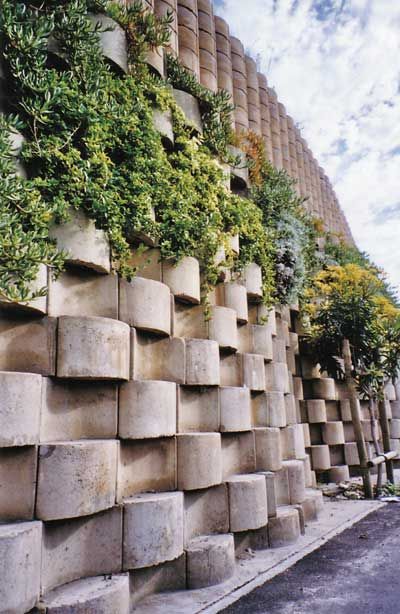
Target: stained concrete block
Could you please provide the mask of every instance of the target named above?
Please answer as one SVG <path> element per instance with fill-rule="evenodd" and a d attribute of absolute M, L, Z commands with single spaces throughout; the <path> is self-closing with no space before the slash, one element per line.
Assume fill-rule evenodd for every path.
<path fill-rule="evenodd" d="M 282 465 L 282 456 L 280 432 L 278 428 L 255 428 L 254 431 L 255 437 L 256 459 L 256 471 L 279 471 Z"/>
<path fill-rule="evenodd" d="M 88 441 L 62 442 L 40 446 L 36 509 L 36 514 L 40 519 L 47 520 L 62 519 L 88 515 L 112 507 L 115 501 L 115 488 L 117 464 L 117 448 L 118 442 L 114 440 L 100 440 Z"/>
<path fill-rule="evenodd" d="M 279 392 L 286 394 L 291 392 L 289 384 L 289 375 L 287 365 L 285 362 L 273 362 L 265 364 L 265 368 L 266 390 L 272 392 L 272 391 Z"/>
<path fill-rule="evenodd" d="M 0 448 L 14 446 L 23 446 L 35 444 L 39 441 L 39 425 L 41 406 L 41 399 L 42 377 L 36 374 L 11 372 L 0 372 Z"/>
<path fill-rule="evenodd" d="M 268 392 L 253 396 L 252 401 L 253 418 L 254 422 L 257 426 L 265 426 L 281 428 L 286 426 L 286 408 L 284 394 L 280 392 Z"/>
<path fill-rule="evenodd" d="M 275 548 L 282 547 L 294 542 L 300 537 L 300 522 L 298 510 L 292 507 L 283 506 L 278 508 L 276 517 L 270 519 L 268 526 L 270 548 Z"/>
<path fill-rule="evenodd" d="M 130 497 L 138 493 L 149 491 L 171 491 L 176 489 L 176 442 L 175 437 L 167 438 L 136 441 L 123 441 L 120 445 L 117 479 L 117 501 L 121 502 L 124 498 Z"/>
<path fill-rule="evenodd" d="M 343 426 L 345 437 L 345 441 L 348 442 L 353 442 L 356 440 L 354 431 L 354 427 L 352 423 L 350 422 L 346 422 L 342 424 L 344 425 Z"/>
<path fill-rule="evenodd" d="M 278 337 L 274 337 L 273 340 L 273 360 L 276 362 L 286 362 L 286 347 L 284 339 L 282 339 Z"/>
<path fill-rule="evenodd" d="M 247 296 L 246 289 L 243 285 L 236 282 L 229 282 L 231 283 L 226 283 L 222 286 L 223 302 L 224 306 L 235 311 L 236 316 L 238 323 L 244 324 L 248 322 L 249 315 L 248 311 Z"/>
<path fill-rule="evenodd" d="M 81 578 L 92 576 L 119 573 L 122 568 L 122 510 L 118 506 L 110 510 L 91 516 L 63 521 L 45 523 L 43 530 L 41 580 L 42 592 L 45 593 L 53 588 Z"/>
<path fill-rule="evenodd" d="M 50 232 L 51 238 L 56 239 L 58 251 L 64 251 L 68 254 L 67 259 L 67 263 L 77 266 L 81 266 L 102 273 L 110 273 L 110 247 L 106 233 L 102 230 L 96 228 L 94 221 L 88 218 L 84 212 L 71 209 L 70 214 L 70 219 L 65 223 L 54 225 Z"/>
<path fill-rule="evenodd" d="M 326 405 L 325 400 L 320 399 L 316 400 L 310 400 L 306 401 L 308 420 L 311 423 L 323 423 L 327 422 L 327 418 Z"/>
<path fill-rule="evenodd" d="M 186 555 L 185 553 L 177 559 L 160 564 L 156 566 L 140 569 L 132 570 L 129 575 L 130 579 L 131 607 L 139 603 L 146 597 L 155 593 L 184 590 L 187 588 L 186 581 Z"/>
<path fill-rule="evenodd" d="M 350 480 L 350 476 L 349 469 L 348 465 L 340 465 L 338 466 L 333 466 L 329 471 L 329 478 L 330 482 L 338 483 L 348 481 Z"/>
<path fill-rule="evenodd" d="M 185 380 L 187 385 L 206 386 L 219 385 L 220 381 L 219 360 L 219 352 L 218 343 L 214 341 L 193 339 L 186 339 L 186 376 Z"/>
<path fill-rule="evenodd" d="M 236 314 L 234 310 L 226 307 L 212 306 L 210 312 L 210 319 L 208 325 L 209 333 L 208 335 L 210 340 L 216 341 L 221 349 L 235 352 L 238 348 L 238 335 L 236 319 Z"/>
<path fill-rule="evenodd" d="M 99 275 L 95 272 L 91 271 L 69 269 L 65 271 L 55 280 L 50 275 L 48 293 L 48 312 L 50 316 L 88 316 L 118 319 L 118 278 L 116 274 L 104 275 Z"/>
<path fill-rule="evenodd" d="M 296 424 L 285 427 L 281 430 L 282 446 L 282 451 L 284 459 L 297 459 L 305 457 L 305 447 L 304 442 L 303 429 L 301 424 Z"/>
<path fill-rule="evenodd" d="M 232 354 L 230 355 L 224 355 L 220 357 L 220 385 L 224 386 L 243 387 L 243 354 Z"/>
<path fill-rule="evenodd" d="M 220 428 L 221 432 L 230 432 L 249 431 L 251 427 L 250 391 L 246 388 L 228 387 L 220 387 L 220 416 L 221 424 Z"/>
<path fill-rule="evenodd" d="M 217 585 L 227 580 L 234 574 L 235 568 L 235 552 L 233 535 L 209 535 L 195 538 L 191 540 L 186 549 L 187 559 L 187 585 L 189 589 L 197 589 L 205 587 Z"/>
<path fill-rule="evenodd" d="M 179 434 L 177 437 L 177 482 L 179 490 L 192 490 L 206 488 L 221 483 L 222 475 L 221 435 L 217 433 L 192 433 L 190 434 Z"/>
<path fill-rule="evenodd" d="M 256 471 L 255 443 L 254 431 L 232 434 L 224 434 L 221 436 L 222 444 L 222 463 L 223 479 L 227 478 L 233 475 L 241 473 L 250 473 Z"/>
<path fill-rule="evenodd" d="M 45 315 L 48 311 L 48 300 L 46 295 L 44 296 L 40 296 L 32 300 L 24 302 L 11 301 L 3 296 L 0 296 L 0 315 L 3 311 L 7 315 L 8 311 L 12 315 L 16 313 L 21 313 L 21 315 Z M 48 285 L 48 277 L 47 268 L 44 264 L 39 265 L 37 276 L 28 286 L 31 293 L 35 293 L 40 291 Z M 20 163 L 16 161 L 17 167 L 20 167 Z"/>
<path fill-rule="evenodd" d="M 300 503 L 304 500 L 305 496 L 306 483 L 305 480 L 304 463 L 300 460 L 288 460 L 283 462 L 283 466 L 287 469 L 288 473 L 289 492 L 290 504 L 296 504 Z"/>
<path fill-rule="evenodd" d="M 40 571 L 42 528 L 42 522 L 25 522 L 13 524 L 0 524 L 0 568 L 1 572 L 0 589 L 0 600 L 2 611 L 6 614 L 21 614 L 33 608 L 39 597 L 40 587 Z"/>
<path fill-rule="evenodd" d="M 265 325 L 251 325 L 252 337 L 252 352 L 263 356 L 265 360 L 270 361 L 273 359 L 273 340 L 270 328 Z"/>
<path fill-rule="evenodd" d="M 322 425 L 322 434 L 323 442 L 331 446 L 340 445 L 344 444 L 345 440 L 343 426 L 342 422 L 336 421 L 338 422 L 328 422 Z"/>
<path fill-rule="evenodd" d="M 325 471 L 331 468 L 331 464 L 329 450 L 329 445 L 312 445 L 311 450 L 312 466 L 315 471 Z"/>
<path fill-rule="evenodd" d="M 355 442 L 346 442 L 344 445 L 344 451 L 345 461 L 346 465 L 353 466 L 359 465 L 360 461 L 358 452 L 357 443 Z"/>
<path fill-rule="evenodd" d="M 5 371 L 34 373 L 44 375 L 55 375 L 56 346 L 56 334 L 57 322 L 56 318 L 28 319 L 22 319 L 1 317 L 0 322 L 0 370 Z"/>
<path fill-rule="evenodd" d="M 37 460 L 37 448 L 34 446 L 25 446 L 27 447 L 7 448 L 0 449 L 0 522 L 19 520 L 33 520 L 36 488 Z"/>
<path fill-rule="evenodd" d="M 202 535 L 208 535 L 220 533 L 227 533 L 229 530 L 229 514 L 228 495 L 226 483 L 199 491 L 189 491 L 184 493 L 184 541 L 186 545 L 193 538 Z"/>
<path fill-rule="evenodd" d="M 266 386 L 264 363 L 264 356 L 253 354 L 243 354 L 243 385 L 253 391 L 264 391 Z"/>
<path fill-rule="evenodd" d="M 220 428 L 219 389 L 216 387 L 191 387 L 179 386 L 178 393 L 178 416 L 177 420 L 179 433 L 196 432 L 218 432 Z"/>
<path fill-rule="evenodd" d="M 123 550 L 123 566 L 125 570 L 147 567 L 178 558 L 183 553 L 183 494 L 179 491 L 169 493 L 159 493 L 138 495 L 124 501 L 124 527 Z"/>
<path fill-rule="evenodd" d="M 119 297 L 119 319 L 133 327 L 149 332 L 165 335 L 171 334 L 171 310 L 170 291 L 167 285 L 157 281 L 136 277 L 132 281 L 120 280 Z"/>
<path fill-rule="evenodd" d="M 260 302 L 263 296 L 263 292 L 262 271 L 260 266 L 254 263 L 252 263 L 247 265 L 244 269 L 243 274 L 243 278 L 247 294 L 249 300 L 255 302 Z"/>
<path fill-rule="evenodd" d="M 122 322 L 106 318 L 90 317 L 72 317 L 66 316 L 59 318 L 58 336 L 57 377 L 64 378 L 94 380 L 109 380 L 118 379 L 125 380 L 129 379 L 130 333 L 129 326 Z"/>
<path fill-rule="evenodd" d="M 251 475 L 239 475 L 230 477 L 227 481 L 229 496 L 230 524 L 230 528 L 232 532 L 237 532 L 250 530 L 259 528 L 266 525 L 268 521 L 267 499 L 266 482 L 264 476 L 257 474 Z"/>
<path fill-rule="evenodd" d="M 196 304 L 200 304 L 200 269 L 198 261 L 192 257 L 185 257 L 177 263 L 166 261 L 162 261 L 162 280 L 170 289 L 175 298 L 184 302 Z"/>
<path fill-rule="evenodd" d="M 129 614 L 129 604 L 130 600 L 129 591 L 129 574 L 122 574 L 109 577 L 103 576 L 78 580 L 56 589 L 47 594 L 42 600 L 41 607 L 45 608 L 46 614 L 85 614 L 93 613 L 100 614 Z"/>
<path fill-rule="evenodd" d="M 185 384 L 185 366 L 186 362 L 185 353 L 185 339 L 177 338 L 155 339 L 131 329 L 131 378 L 137 380 L 171 381 L 181 384 Z"/>
<path fill-rule="evenodd" d="M 171 382 L 145 380 L 147 381 L 131 381 L 124 384 L 120 387 L 119 398 L 119 436 L 123 439 L 141 439 L 174 436 L 176 431 L 177 385 Z"/>
<path fill-rule="evenodd" d="M 332 400 L 336 400 L 336 395 L 335 380 L 328 378 L 319 378 L 317 379 L 313 379 L 311 383 L 312 394 L 313 398 L 317 399 Z"/>

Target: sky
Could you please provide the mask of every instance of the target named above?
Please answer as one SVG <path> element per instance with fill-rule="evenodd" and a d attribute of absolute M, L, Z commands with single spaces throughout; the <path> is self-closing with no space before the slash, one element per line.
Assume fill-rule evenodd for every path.
<path fill-rule="evenodd" d="M 228 20 L 232 34 L 241 39 L 248 53 L 257 60 L 260 70 L 266 74 L 270 86 L 275 88 L 279 98 L 302 131 L 315 156 L 329 177 L 348 220 L 358 247 L 369 254 L 374 262 L 386 270 L 390 282 L 400 290 L 400 0 L 214 0 L 215 13 Z"/>

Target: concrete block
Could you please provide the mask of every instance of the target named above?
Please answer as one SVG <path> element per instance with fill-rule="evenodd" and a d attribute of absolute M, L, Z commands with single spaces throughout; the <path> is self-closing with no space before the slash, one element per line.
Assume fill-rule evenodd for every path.
<path fill-rule="evenodd" d="M 245 286 L 247 294 L 249 300 L 253 302 L 261 302 L 263 295 L 263 289 L 262 274 L 261 267 L 254 263 L 246 265 L 243 272 L 243 279 Z"/>
<path fill-rule="evenodd" d="M 179 490 L 192 490 L 206 488 L 215 485 L 220 484 L 222 480 L 221 436 L 217 433 L 193 433 L 189 434 L 179 434 L 177 437 L 177 482 Z"/>
<path fill-rule="evenodd" d="M 146 597 L 152 594 L 160 592 L 186 590 L 186 553 L 177 558 L 177 559 L 163 563 L 157 566 L 134 570 L 130 572 L 131 607 L 139 603 Z"/>
<path fill-rule="evenodd" d="M 186 545 L 193 538 L 202 535 L 208 535 L 220 533 L 227 533 L 229 530 L 229 516 L 228 495 L 226 483 L 200 491 L 189 491 L 184 493 L 184 541 Z"/>
<path fill-rule="evenodd" d="M 84 212 L 70 209 L 70 219 L 65 223 L 54 225 L 50 232 L 51 238 L 56 239 L 58 251 L 64 251 L 68 254 L 66 263 L 94 270 L 100 273 L 110 273 L 110 246 L 105 231 L 96 228 L 94 221 L 88 218 Z"/>
<path fill-rule="evenodd" d="M 243 473 L 250 473 L 256 471 L 255 445 L 254 431 L 232 434 L 224 434 L 221 436 L 222 444 L 222 463 L 223 479 L 227 478 L 233 475 Z"/>
<path fill-rule="evenodd" d="M 330 454 L 330 458 L 331 466 L 341 465 L 345 464 L 344 455 L 344 446 L 342 445 L 336 445 L 334 446 L 330 446 L 329 448 Z"/>
<path fill-rule="evenodd" d="M 230 355 L 224 355 L 220 356 L 220 385 L 222 386 L 243 387 L 243 354 L 232 354 Z"/>
<path fill-rule="evenodd" d="M 128 53 L 126 37 L 124 30 L 112 19 L 102 14 L 89 15 L 93 26 L 101 25 L 101 27 L 98 36 L 101 49 L 104 56 L 108 60 L 122 72 L 128 72 Z"/>
<path fill-rule="evenodd" d="M 176 431 L 177 385 L 173 382 L 145 380 L 147 381 L 131 381 L 124 384 L 120 387 L 119 398 L 119 436 L 123 439 L 141 439 L 174 436 Z"/>
<path fill-rule="evenodd" d="M 309 448 L 311 445 L 310 429 L 309 424 L 305 423 L 303 423 L 302 426 L 303 430 L 303 434 L 304 444 L 305 448 Z"/>
<path fill-rule="evenodd" d="M 248 318 L 249 316 L 248 311 L 247 296 L 246 289 L 243 285 L 236 282 L 223 284 L 223 302 L 224 306 L 235 311 L 237 320 L 239 323 L 244 324 L 248 322 Z"/>
<path fill-rule="evenodd" d="M 111 380 L 118 379 L 125 380 L 129 379 L 130 341 L 130 332 L 128 324 L 107 318 L 89 317 L 72 317 L 66 316 L 59 318 L 58 337 L 57 376 L 61 378 L 104 380 Z"/>
<path fill-rule="evenodd" d="M 327 401 L 325 402 L 326 406 L 327 422 L 334 422 L 341 421 L 340 406 L 340 405 L 338 401 Z"/>
<path fill-rule="evenodd" d="M 345 440 L 343 426 L 343 422 L 328 422 L 322 425 L 322 434 L 323 442 L 331 446 L 344 444 Z"/>
<path fill-rule="evenodd" d="M 258 306 L 257 313 L 258 323 L 264 325 L 268 327 L 273 337 L 277 336 L 276 317 L 276 313 L 275 308 L 266 307 L 266 306 L 262 304 Z"/>
<path fill-rule="evenodd" d="M 333 466 L 329 471 L 329 481 L 331 482 L 338 483 L 348 481 L 350 480 L 350 476 L 349 469 L 348 465 L 341 465 L 339 466 Z"/>
<path fill-rule="evenodd" d="M 268 527 L 270 548 L 279 548 L 290 544 L 296 541 L 300 536 L 300 523 L 298 510 L 292 507 L 283 506 L 277 508 L 277 515 L 269 521 Z"/>
<path fill-rule="evenodd" d="M 160 249 L 147 247 L 145 250 L 132 250 L 129 263 L 135 270 L 137 276 L 158 281 L 162 281 L 162 266 Z"/>
<path fill-rule="evenodd" d="M 304 398 L 303 384 L 302 379 L 301 377 L 295 377 L 297 376 L 293 377 L 293 393 L 296 399 L 299 400 L 303 400 Z"/>
<path fill-rule="evenodd" d="M 280 433 L 278 428 L 254 428 L 255 439 L 256 459 L 256 471 L 280 471 L 282 464 L 282 454 Z"/>
<path fill-rule="evenodd" d="M 208 327 L 209 331 L 208 336 L 210 340 L 216 341 L 221 349 L 234 352 L 238 349 L 238 334 L 236 320 L 236 315 L 234 310 L 225 307 L 213 306 L 210 311 L 210 319 L 208 323 Z"/>
<path fill-rule="evenodd" d="M 228 387 L 220 387 L 220 417 L 221 423 L 220 428 L 221 432 L 232 432 L 247 431 L 251 429 L 250 391 L 246 388 Z"/>
<path fill-rule="evenodd" d="M 191 387 L 179 386 L 178 393 L 178 405 L 177 432 L 181 433 L 194 432 L 218 432 L 220 428 L 219 393 L 219 389 L 215 387 Z"/>
<path fill-rule="evenodd" d="M 305 456 L 301 459 L 299 459 L 303 462 L 304 468 L 305 480 L 306 488 L 311 488 L 313 484 L 313 479 L 311 467 L 311 459 L 309 454 L 305 454 Z"/>
<path fill-rule="evenodd" d="M 325 471 L 331 469 L 331 464 L 329 450 L 329 445 L 312 445 L 311 450 L 312 466 L 315 471 Z"/>
<path fill-rule="evenodd" d="M 40 571 L 42 528 L 42 522 L 22 522 L 14 524 L 0 524 L 0 567 L 1 571 L 0 592 L 0 600 L 2 611 L 6 614 L 21 614 L 30 610 L 34 607 L 39 597 L 40 589 Z"/>
<path fill-rule="evenodd" d="M 270 361 L 273 359 L 273 340 L 270 328 L 265 325 L 251 325 L 252 337 L 252 352 L 263 356 L 265 360 Z"/>
<path fill-rule="evenodd" d="M 400 401 L 398 400 L 397 400 L 390 403 L 391 406 L 392 418 L 400 419 Z"/>
<path fill-rule="evenodd" d="M 295 398 L 293 394 L 287 394 L 283 396 L 285 400 L 285 405 L 286 421 L 288 425 L 292 425 L 297 423 L 297 410 L 296 405 Z"/>
<path fill-rule="evenodd" d="M 42 592 L 45 593 L 53 588 L 84 577 L 119 573 L 122 568 L 122 508 L 115 507 L 110 510 L 91 516 L 64 521 L 45 523 L 43 530 L 41 580 Z"/>
<path fill-rule="evenodd" d="M 286 427 L 281 430 L 282 444 L 282 451 L 284 459 L 297 459 L 305 457 L 305 447 L 304 442 L 303 429 L 301 424 L 294 424 Z"/>
<path fill-rule="evenodd" d="M 356 466 L 360 464 L 360 461 L 358 452 L 357 443 L 355 442 L 346 442 L 344 445 L 344 451 L 345 461 L 346 465 L 352 466 Z"/>
<path fill-rule="evenodd" d="M 32 319 L 28 320 L 2 317 L 0 321 L 0 370 L 5 371 L 34 373 L 44 375 L 55 375 L 56 343 L 56 336 L 57 320 L 53 318 Z"/>
<path fill-rule="evenodd" d="M 331 378 L 322 378 L 313 379 L 311 383 L 312 394 L 314 399 L 336 400 L 336 394 L 335 381 Z"/>
<path fill-rule="evenodd" d="M 220 381 L 219 360 L 219 349 L 216 341 L 192 339 L 186 339 L 186 376 L 185 380 L 187 385 L 206 386 L 219 385 Z"/>
<path fill-rule="evenodd" d="M 273 360 L 276 362 L 286 362 L 286 349 L 285 340 L 278 337 L 274 337 L 273 340 Z"/>
<path fill-rule="evenodd" d="M 287 425 L 286 417 L 286 407 L 284 394 L 280 392 L 268 392 L 253 396 L 252 401 L 253 419 L 256 426 L 265 426 L 281 428 Z"/>
<path fill-rule="evenodd" d="M 51 520 L 69 518 L 88 515 L 112 507 L 115 501 L 115 488 L 117 464 L 117 452 L 118 442 L 114 440 L 102 440 L 91 441 L 87 440 L 76 442 L 59 442 L 55 444 L 41 445 L 39 451 L 39 463 L 36 508 L 36 515 L 42 520 Z"/>
<path fill-rule="evenodd" d="M 400 419 L 394 418 L 390 421 L 390 437 L 394 439 L 399 439 L 400 437 Z"/>
<path fill-rule="evenodd" d="M 117 501 L 119 502 L 138 493 L 149 491 L 171 491 L 176 489 L 176 439 L 172 438 L 153 439 L 136 441 L 123 441 L 120 445 L 117 479 Z"/>
<path fill-rule="evenodd" d="M 178 558 L 183 553 L 183 494 L 179 491 L 169 493 L 159 493 L 138 495 L 124 501 L 123 566 L 125 570 L 147 567 Z"/>
<path fill-rule="evenodd" d="M 299 338 L 297 333 L 293 332 L 289 332 L 290 343 L 290 347 L 294 354 L 297 355 L 300 353 L 299 342 Z"/>
<path fill-rule="evenodd" d="M 289 373 L 292 375 L 296 374 L 297 369 L 296 358 L 294 353 L 292 349 L 287 347 L 286 352 L 286 360 L 288 367 Z"/>
<path fill-rule="evenodd" d="M 162 261 L 162 280 L 170 289 L 175 298 L 184 302 L 196 304 L 200 304 L 200 270 L 198 261 L 192 257 L 185 257 L 177 263 L 166 261 Z"/>
<path fill-rule="evenodd" d="M 266 482 L 264 476 L 257 474 L 251 475 L 239 475 L 230 477 L 227 481 L 229 496 L 230 524 L 230 528 L 232 532 L 238 532 L 256 529 L 266 525 L 268 520 Z"/>
<path fill-rule="evenodd" d="M 268 518 L 270 518 L 276 515 L 277 504 L 277 500 L 275 486 L 275 472 L 259 472 L 265 477 L 266 481 L 267 494 L 267 498 Z"/>
<path fill-rule="evenodd" d="M 108 577 L 104 576 L 78 580 L 56 589 L 47 594 L 41 601 L 41 607 L 44 607 L 46 614 L 70 614 L 72 611 L 75 614 L 86 614 L 90 613 L 103 614 L 129 614 L 129 604 L 130 600 L 129 591 L 129 575 L 127 574 Z"/>
<path fill-rule="evenodd" d="M 170 381 L 182 384 L 185 383 L 185 340 L 178 338 L 155 339 L 131 329 L 131 379 L 140 380 Z"/>
<path fill-rule="evenodd" d="M 172 149 L 174 145 L 174 138 L 173 125 L 172 114 L 171 110 L 164 111 L 160 109 L 155 108 L 153 111 L 153 124 L 155 129 L 160 133 L 163 143 Z"/>
<path fill-rule="evenodd" d="M 252 354 L 243 354 L 243 385 L 253 391 L 264 391 L 266 386 L 265 378 L 264 357 L 260 355 Z"/>
<path fill-rule="evenodd" d="M 196 589 L 216 585 L 221 583 L 233 576 L 235 569 L 235 552 L 233 535 L 213 535 L 194 538 L 188 545 L 186 550 L 187 558 L 187 585 L 189 589 Z"/>
<path fill-rule="evenodd" d="M 386 382 L 384 389 L 385 395 L 386 400 L 391 401 L 396 401 L 396 389 L 394 385 L 390 382 Z"/>
<path fill-rule="evenodd" d="M 282 469 L 274 473 L 275 477 L 275 482 L 276 502 L 278 506 L 290 504 L 290 498 L 289 485 L 288 472 L 287 468 L 282 464 Z"/>
<path fill-rule="evenodd" d="M 35 445 L 39 438 L 39 425 L 41 405 L 42 376 L 35 374 L 11 372 L 0 372 L 0 447 Z"/>
<path fill-rule="evenodd" d="M 177 104 L 183 112 L 187 122 L 191 126 L 200 134 L 203 132 L 203 128 L 201 116 L 199 106 L 198 100 L 194 96 L 184 91 L 176 89 L 173 89 L 173 95 Z"/>
<path fill-rule="evenodd" d="M 0 449 L 0 522 L 19 520 L 33 520 L 36 488 L 37 460 L 37 449 L 34 445 L 25 447 L 9 448 Z"/>
<path fill-rule="evenodd" d="M 287 394 L 291 392 L 289 384 L 289 375 L 287 365 L 285 362 L 273 362 L 265 364 L 265 368 L 266 390 L 269 391 L 281 392 L 282 393 Z"/>
<path fill-rule="evenodd" d="M 48 311 L 48 300 L 46 295 L 26 302 L 19 302 L 9 300 L 3 296 L 0 296 L 0 314 L 4 311 L 5 315 L 9 312 L 12 315 L 16 313 L 21 313 L 21 315 L 45 315 Z M 48 283 L 47 267 L 43 264 L 39 266 L 36 278 L 32 282 L 28 284 L 30 292 L 37 292 L 46 287 Z M 17 168 L 22 166 L 16 161 Z"/>
<path fill-rule="evenodd" d="M 353 424 L 350 422 L 345 422 L 344 424 L 343 422 L 343 426 L 345 437 L 345 441 L 348 442 L 353 442 L 356 440 L 354 430 Z"/>
<path fill-rule="evenodd" d="M 119 319 L 134 327 L 145 331 L 163 335 L 170 335 L 171 331 L 171 308 L 170 291 L 168 287 L 160 282 L 144 278 L 136 277 L 132 281 L 120 280 L 120 288 Z"/>
<path fill-rule="evenodd" d="M 283 462 L 283 466 L 288 470 L 289 496 L 291 505 L 300 503 L 304 500 L 305 496 L 306 483 L 305 480 L 304 463 L 300 460 L 287 460 Z"/>
<path fill-rule="evenodd" d="M 99 275 L 95 272 L 91 271 L 69 269 L 65 271 L 55 280 L 49 275 L 48 300 L 48 312 L 50 316 L 81 316 L 104 317 L 118 320 L 118 278 L 117 274 Z"/>
<path fill-rule="evenodd" d="M 308 420 L 311 423 L 326 423 L 327 421 L 326 405 L 325 400 L 319 399 L 317 400 L 310 400 L 306 401 Z"/>

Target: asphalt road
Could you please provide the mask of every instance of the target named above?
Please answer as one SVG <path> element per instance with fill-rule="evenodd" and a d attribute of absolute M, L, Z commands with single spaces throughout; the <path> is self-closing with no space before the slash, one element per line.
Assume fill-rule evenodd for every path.
<path fill-rule="evenodd" d="M 364 519 L 300 561 L 287 571 L 274 578 L 223 611 L 228 614 L 400 614 L 400 504 L 391 503 L 371 514 Z"/>

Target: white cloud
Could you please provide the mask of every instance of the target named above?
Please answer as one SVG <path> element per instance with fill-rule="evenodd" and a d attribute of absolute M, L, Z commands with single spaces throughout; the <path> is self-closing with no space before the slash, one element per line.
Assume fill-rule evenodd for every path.
<path fill-rule="evenodd" d="M 247 0 L 225 0 L 216 2 L 216 11 L 230 23 L 232 33 L 239 37 L 253 57 L 257 57 L 259 65 L 288 111 L 302 128 L 305 137 L 317 158 L 331 179 L 359 247 L 368 252 L 377 263 L 386 269 L 392 282 L 400 287 L 400 206 L 395 209 L 400 200 L 400 36 L 400 4 L 391 0 Z M 378 213 L 391 209 L 393 214 L 386 219 Z"/>

